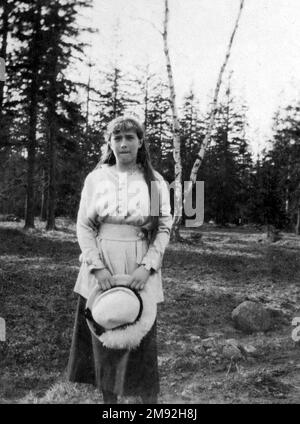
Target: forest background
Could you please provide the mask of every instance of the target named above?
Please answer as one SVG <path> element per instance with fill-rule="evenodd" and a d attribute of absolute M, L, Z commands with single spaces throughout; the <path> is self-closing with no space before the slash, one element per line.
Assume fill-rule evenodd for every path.
<path fill-rule="evenodd" d="M 13 215 L 25 219 L 26 228 L 34 227 L 34 216 L 46 221 L 47 230 L 55 228 L 55 220 L 59 215 L 75 219 L 84 178 L 96 165 L 100 159 L 106 125 L 113 118 L 123 113 L 137 114 L 145 124 L 147 139 L 153 164 L 170 183 L 174 180 L 173 135 L 173 122 L 167 72 L 164 64 L 161 73 L 153 72 L 151 62 L 133 64 L 129 70 L 122 66 L 122 14 L 115 20 L 110 61 L 102 66 L 93 62 L 92 48 L 100 23 L 89 25 L 95 6 L 92 1 L 1 1 L 0 56 L 6 61 L 6 79 L 0 83 L 0 124 L 1 144 L 0 213 L 5 216 Z M 205 182 L 205 222 L 212 221 L 218 225 L 237 224 L 267 225 L 300 233 L 300 179 L 299 102 L 296 89 L 293 98 L 289 103 L 279 104 L 273 115 L 272 131 L 266 139 L 253 149 L 255 142 L 255 129 L 249 132 L 248 107 L 240 92 L 234 91 L 231 83 L 236 71 L 230 63 L 224 74 L 213 129 L 197 179 Z M 182 167 L 182 181 L 189 181 L 192 167 L 207 131 L 212 101 L 212 94 L 204 107 L 201 93 L 195 91 L 191 80 L 190 88 L 177 102 L 180 131 L 180 147 Z M 143 25 L 146 32 L 155 34 L 163 22 L 163 2 L 161 2 L 161 22 L 144 21 Z M 97 2 L 96 9 L 101 12 L 101 2 Z M 230 7 L 236 6 L 237 13 L 238 2 L 231 2 Z M 224 40 L 224 56 L 228 42 Z M 288 90 L 289 75 L 285 84 Z M 103 2 L 103 10 L 109 6 Z M 101 45 L 97 45 L 97 51 L 101 51 Z M 244 24 L 241 17 L 240 28 Z"/>

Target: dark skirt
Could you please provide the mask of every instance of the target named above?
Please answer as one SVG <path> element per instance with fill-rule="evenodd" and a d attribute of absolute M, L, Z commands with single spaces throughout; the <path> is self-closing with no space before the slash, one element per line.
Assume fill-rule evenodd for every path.
<path fill-rule="evenodd" d="M 149 332 L 143 339 L 138 348 L 132 350 L 122 349 L 108 349 L 89 331 L 84 314 L 86 299 L 79 295 L 75 319 L 75 322 L 68 366 L 68 379 L 73 382 L 93 384 L 100 389 L 112 392 L 119 395 L 130 396 L 141 395 L 154 395 L 159 393 L 159 382 L 157 356 L 156 329 L 156 320 Z"/>

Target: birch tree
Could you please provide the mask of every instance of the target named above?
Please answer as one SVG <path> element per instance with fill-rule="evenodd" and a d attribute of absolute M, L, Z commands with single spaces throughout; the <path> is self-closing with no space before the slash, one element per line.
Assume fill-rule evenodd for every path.
<path fill-rule="evenodd" d="M 163 31 L 164 53 L 165 54 L 167 71 L 170 93 L 170 104 L 172 112 L 173 126 L 172 124 L 173 138 L 173 152 L 175 172 L 174 189 L 174 220 L 171 234 L 171 238 L 178 241 L 180 237 L 179 233 L 179 229 L 182 213 L 182 170 L 180 146 L 180 126 L 176 102 L 176 95 L 172 67 L 170 57 L 168 42 L 169 9 L 168 0 L 165 0 L 164 27 Z"/>
<path fill-rule="evenodd" d="M 181 186 L 182 174 L 182 169 L 180 153 L 180 127 L 176 104 L 176 96 L 171 63 L 168 45 L 168 33 L 169 13 L 168 0 L 165 0 L 164 27 L 163 35 L 164 45 L 164 51 L 166 59 L 167 70 L 170 92 L 170 102 L 173 118 L 173 138 L 175 169 L 175 198 L 174 219 L 172 233 L 172 238 L 176 240 L 180 240 L 179 229 L 182 213 L 182 190 Z M 186 194 L 188 195 L 196 181 L 198 171 L 203 161 L 205 152 L 210 140 L 212 131 L 214 127 L 215 117 L 217 110 L 217 103 L 223 75 L 229 59 L 234 38 L 237 30 L 244 4 L 244 0 L 240 0 L 240 5 L 239 10 L 226 52 L 225 59 L 221 67 L 215 89 L 214 94 L 207 131 L 191 171 L 190 178 L 191 183 L 189 190 Z"/>

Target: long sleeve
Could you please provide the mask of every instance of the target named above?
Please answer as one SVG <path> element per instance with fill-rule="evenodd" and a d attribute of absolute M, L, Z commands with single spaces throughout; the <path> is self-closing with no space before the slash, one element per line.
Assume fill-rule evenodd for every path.
<path fill-rule="evenodd" d="M 89 271 L 91 272 L 96 269 L 106 268 L 100 258 L 96 240 L 97 231 L 96 218 L 96 213 L 92 209 L 94 191 L 93 190 L 92 179 L 90 178 L 91 174 L 89 174 L 85 181 L 81 196 L 80 204 L 77 217 L 77 227 L 76 225 L 78 243 L 82 252 L 80 256 L 80 260 L 87 263 Z"/>
<path fill-rule="evenodd" d="M 172 218 L 170 204 L 170 197 L 168 188 L 166 183 L 161 177 L 160 181 L 161 199 L 161 205 L 160 212 L 158 219 L 158 227 L 155 238 L 150 244 L 147 252 L 140 263 L 157 271 L 161 268 L 163 258 L 165 250 L 169 242 L 173 219 Z"/>

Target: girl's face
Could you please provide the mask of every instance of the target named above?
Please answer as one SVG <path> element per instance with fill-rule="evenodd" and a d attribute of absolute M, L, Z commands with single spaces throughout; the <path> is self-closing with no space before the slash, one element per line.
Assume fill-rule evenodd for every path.
<path fill-rule="evenodd" d="M 117 163 L 122 163 L 120 164 L 126 165 L 135 164 L 136 162 L 138 150 L 142 144 L 142 140 L 139 139 L 134 129 L 130 130 L 121 131 L 115 134 L 113 133 L 110 140 L 110 146 L 115 156 Z"/>

